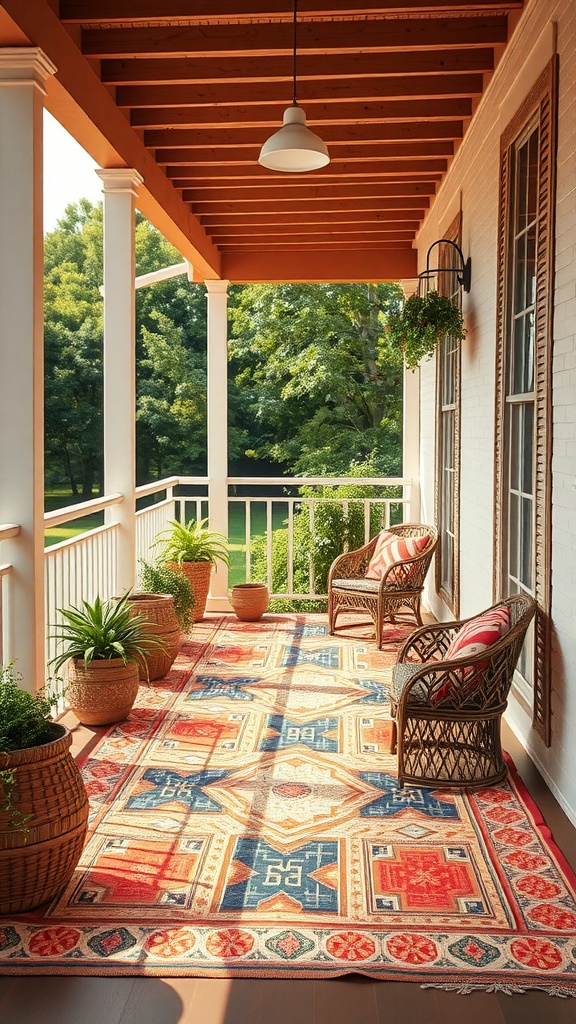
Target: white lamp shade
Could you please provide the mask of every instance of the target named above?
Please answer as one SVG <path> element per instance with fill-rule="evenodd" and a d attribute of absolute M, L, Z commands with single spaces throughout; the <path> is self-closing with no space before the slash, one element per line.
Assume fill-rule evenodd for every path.
<path fill-rule="evenodd" d="M 282 127 L 266 141 L 262 147 L 258 163 L 270 169 L 287 172 L 304 172 L 320 168 L 327 165 L 330 159 L 326 146 L 320 138 L 306 126 L 305 112 L 297 105 L 291 105 L 284 113 Z"/>

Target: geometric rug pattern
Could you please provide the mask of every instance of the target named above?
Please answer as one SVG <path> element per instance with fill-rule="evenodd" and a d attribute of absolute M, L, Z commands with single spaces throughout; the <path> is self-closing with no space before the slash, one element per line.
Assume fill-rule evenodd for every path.
<path fill-rule="evenodd" d="M 101 731 L 101 739 L 81 766 L 91 802 L 90 829 L 85 850 L 68 888 L 49 906 L 14 919 L 0 918 L 0 973 L 323 978 L 358 972 L 374 978 L 460 988 L 543 989 L 553 994 L 576 995 L 576 882 L 513 770 L 502 784 L 471 794 L 397 785 L 395 758 L 390 755 L 389 684 L 392 664 L 407 628 L 389 628 L 382 651 L 377 651 L 368 632 L 329 637 L 324 616 L 267 615 L 258 623 L 241 623 L 232 616 L 212 616 L 197 624 L 167 679 L 143 687 L 128 721 Z"/>

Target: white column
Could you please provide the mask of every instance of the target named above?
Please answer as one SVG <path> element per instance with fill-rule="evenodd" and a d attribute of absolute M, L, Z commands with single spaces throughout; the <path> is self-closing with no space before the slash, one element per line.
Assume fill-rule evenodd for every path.
<path fill-rule="evenodd" d="M 420 455 L 420 369 L 410 370 L 404 366 L 403 379 L 403 476 L 412 480 L 410 502 L 405 512 L 405 519 L 409 522 L 421 522 Z M 400 282 L 406 299 L 417 291 L 418 283 L 415 279 Z"/>
<path fill-rule="evenodd" d="M 208 309 L 207 326 L 207 437 L 210 525 L 211 529 L 228 536 L 228 400 L 227 385 L 228 363 L 227 340 L 227 299 L 228 281 L 206 280 Z M 208 602 L 208 610 L 217 611 L 231 610 L 228 595 L 228 569 L 218 562 L 217 570 L 212 576 L 210 596 Z"/>
<path fill-rule="evenodd" d="M 116 591 L 118 595 L 133 587 L 136 581 L 135 458 L 136 379 L 135 364 L 135 201 L 138 186 L 144 180 L 134 169 L 99 169 L 97 173 L 104 183 L 104 424 L 104 489 L 106 494 L 122 493 L 122 502 L 105 510 L 106 522 L 119 522 Z"/>
<path fill-rule="evenodd" d="M 44 561 L 44 415 L 42 161 L 44 82 L 57 70 L 39 48 L 0 48 L 0 522 L 20 525 L 20 534 L 2 543 L 2 561 L 12 564 L 7 657 L 15 658 L 26 689 L 34 690 L 45 682 Z"/>

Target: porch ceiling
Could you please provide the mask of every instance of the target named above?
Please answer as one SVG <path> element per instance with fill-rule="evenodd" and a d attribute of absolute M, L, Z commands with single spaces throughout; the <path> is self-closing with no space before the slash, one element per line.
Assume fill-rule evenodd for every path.
<path fill-rule="evenodd" d="M 306 0 L 298 0 L 298 96 L 311 126 L 327 143 L 332 161 L 326 168 L 301 175 L 268 171 L 257 163 L 260 146 L 281 124 L 283 111 L 292 99 L 292 0 L 59 0 L 2 0 L 0 7 L 0 45 L 28 44 L 40 46 L 59 69 L 48 85 L 47 106 L 103 167 L 132 166 L 145 177 L 139 206 L 193 264 L 200 278 L 228 278 L 234 281 L 381 280 L 415 276 L 414 239 L 521 12 L 523 0 Z"/>

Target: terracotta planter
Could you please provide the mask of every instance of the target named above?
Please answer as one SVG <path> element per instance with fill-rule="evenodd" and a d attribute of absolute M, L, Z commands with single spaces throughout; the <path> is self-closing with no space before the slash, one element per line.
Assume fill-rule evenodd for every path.
<path fill-rule="evenodd" d="M 256 621 L 260 619 L 268 607 L 269 601 L 269 591 L 267 585 L 260 583 L 247 583 L 234 586 L 230 595 L 230 601 L 237 617 L 243 621 Z"/>
<path fill-rule="evenodd" d="M 139 667 L 134 661 L 125 665 L 120 658 L 110 659 L 94 660 L 87 665 L 83 659 L 71 659 L 68 665 L 68 685 L 66 696 L 71 709 L 82 724 L 89 725 L 107 725 L 122 721 L 127 717 L 137 696 L 139 683 Z"/>
<path fill-rule="evenodd" d="M 170 670 L 180 647 L 181 630 L 179 621 L 174 608 L 174 600 L 172 595 L 143 593 L 131 595 L 128 600 L 133 609 L 134 613 L 138 613 L 148 623 L 154 623 L 156 636 L 162 641 L 166 648 L 165 652 L 152 646 L 144 659 L 138 659 L 139 674 L 141 679 L 151 681 L 164 678 Z"/>
<path fill-rule="evenodd" d="M 204 617 L 210 584 L 210 579 L 213 567 L 213 563 L 207 561 L 191 562 L 184 561 L 180 563 L 168 563 L 170 568 L 182 571 L 189 581 L 195 601 L 194 606 L 191 611 L 192 622 L 200 621 Z"/>
<path fill-rule="evenodd" d="M 83 848 L 88 820 L 88 799 L 79 770 L 70 753 L 71 735 L 64 726 L 51 724 L 49 741 L 29 748 L 0 754 L 0 770 L 13 771 L 15 778 L 11 800 L 20 814 L 29 818 L 21 830 L 11 824 L 11 813 L 5 812 L 3 799 L 0 795 L 0 915 L 22 913 L 50 900 L 59 893 L 70 880 Z"/>

